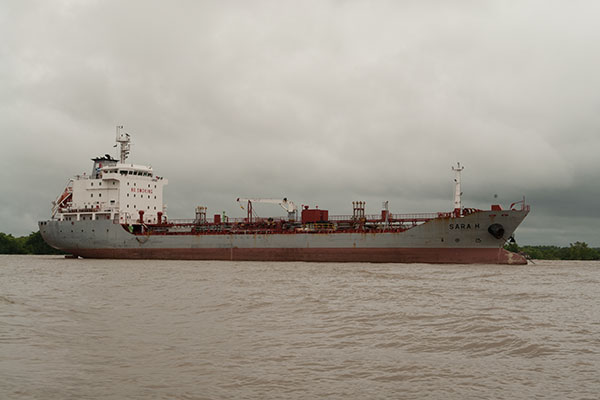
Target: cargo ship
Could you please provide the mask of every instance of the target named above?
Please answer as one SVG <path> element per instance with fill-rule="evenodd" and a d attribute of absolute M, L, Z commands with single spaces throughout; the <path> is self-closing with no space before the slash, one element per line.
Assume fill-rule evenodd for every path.
<path fill-rule="evenodd" d="M 342 262 L 527 264 L 524 256 L 504 250 L 504 244 L 513 239 L 513 233 L 530 211 L 524 198 L 503 209 L 498 203 L 486 210 L 463 207 L 461 201 L 461 165 L 453 166 L 455 185 L 454 208 L 446 212 L 399 214 L 389 212 L 387 201 L 383 203 L 380 214 L 366 215 L 364 201 L 352 201 L 352 215 L 331 215 L 328 210 L 304 205 L 299 207 L 290 199 L 236 198 L 245 211 L 245 217 L 232 218 L 220 213 L 209 216 L 206 206 L 196 206 L 194 218 L 183 220 L 168 218 L 163 200 L 163 189 L 169 180 L 156 174 L 151 166 L 128 163 L 131 137 L 118 126 L 116 130 L 116 140 L 119 150 L 118 159 L 108 154 L 93 158 L 92 173 L 77 175 L 70 179 L 61 193 L 52 204 L 51 219 L 39 222 L 40 233 L 48 244 L 75 257 L 129 259 L 180 259 L 203 260 L 277 261 Z M 270 203 L 285 210 L 283 217 L 258 217 L 253 206 L 258 203 Z"/>

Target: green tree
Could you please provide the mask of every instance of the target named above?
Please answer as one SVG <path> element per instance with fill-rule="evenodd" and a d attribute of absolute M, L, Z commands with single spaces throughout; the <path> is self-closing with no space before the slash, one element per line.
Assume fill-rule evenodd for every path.
<path fill-rule="evenodd" d="M 64 253 L 49 246 L 43 239 L 40 232 L 32 232 L 30 235 L 21 237 L 15 237 L 10 234 L 5 234 L 0 232 L 0 254 L 64 254 Z"/>
<path fill-rule="evenodd" d="M 546 246 L 518 246 L 514 243 L 505 245 L 505 249 L 510 251 L 523 253 L 534 259 L 559 260 L 600 260 L 600 250 L 598 249 L 591 248 L 584 242 L 577 241 L 568 247 Z"/>
<path fill-rule="evenodd" d="M 593 260 L 598 259 L 598 253 L 593 249 L 589 248 L 587 243 L 578 241 L 574 243 L 571 243 L 568 249 L 568 259 L 573 260 Z"/>
<path fill-rule="evenodd" d="M 17 239 L 10 234 L 0 233 L 0 254 L 23 254 L 23 250 L 20 245 Z"/>

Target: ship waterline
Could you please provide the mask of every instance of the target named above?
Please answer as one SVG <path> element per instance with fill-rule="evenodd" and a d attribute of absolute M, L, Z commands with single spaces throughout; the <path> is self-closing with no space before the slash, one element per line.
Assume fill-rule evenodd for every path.
<path fill-rule="evenodd" d="M 293 248 L 273 248 L 268 250 L 260 248 L 209 248 L 205 249 L 187 248 L 117 249 L 64 249 L 70 253 L 86 258 L 135 259 L 194 260 L 249 261 L 292 261 L 315 262 L 361 262 L 384 263 L 426 263 L 449 264 L 501 264 L 522 265 L 527 264 L 526 259 L 519 255 L 502 249 L 458 249 L 436 248 L 380 248 L 358 249 L 334 248 L 303 249 Z"/>

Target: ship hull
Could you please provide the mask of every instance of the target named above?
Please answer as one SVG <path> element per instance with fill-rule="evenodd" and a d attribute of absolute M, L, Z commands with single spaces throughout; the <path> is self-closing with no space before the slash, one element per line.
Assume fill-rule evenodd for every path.
<path fill-rule="evenodd" d="M 93 258 L 210 260 L 343 262 L 428 263 L 445 263 L 464 264 L 477 263 L 500 264 L 527 264 L 522 256 L 504 250 L 503 245 L 527 214 L 527 210 L 509 210 L 500 212 L 482 211 L 462 217 L 436 218 L 401 232 L 355 232 L 237 233 L 207 234 L 131 234 L 121 225 L 110 220 L 44 221 L 40 223 L 40 230 L 45 240 L 52 246 L 77 256 Z M 505 230 L 502 238 L 496 238 L 487 229 L 493 224 L 501 224 Z"/>

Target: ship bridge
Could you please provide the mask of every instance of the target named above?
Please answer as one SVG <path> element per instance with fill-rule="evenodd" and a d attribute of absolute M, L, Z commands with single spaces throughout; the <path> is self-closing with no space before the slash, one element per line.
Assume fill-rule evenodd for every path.
<path fill-rule="evenodd" d="M 153 171 L 151 166 L 128 164 L 116 163 L 116 164 L 100 168 L 100 173 L 105 175 L 114 174 L 125 175 L 142 176 L 153 177 Z"/>

